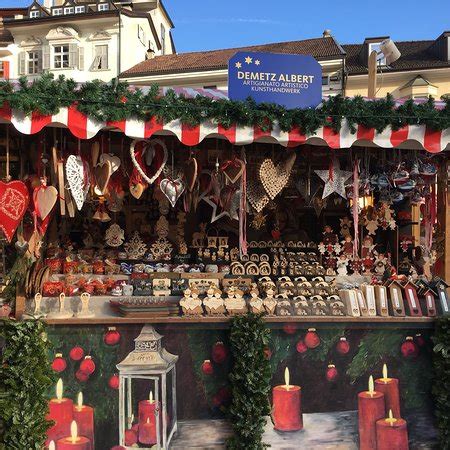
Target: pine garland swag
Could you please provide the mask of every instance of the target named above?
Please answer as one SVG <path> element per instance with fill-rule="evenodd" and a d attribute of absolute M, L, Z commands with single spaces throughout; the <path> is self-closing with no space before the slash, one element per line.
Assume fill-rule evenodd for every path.
<path fill-rule="evenodd" d="M 154 85 L 145 93 L 139 89 L 131 90 L 126 82 L 105 83 L 97 80 L 79 85 L 73 80 L 60 76 L 55 79 L 53 75 L 48 73 L 30 83 L 26 78 L 20 78 L 18 87 L 9 81 L 0 81 L 0 106 L 5 104 L 28 115 L 35 112 L 45 115 L 55 115 L 61 108 L 75 104 L 80 112 L 98 121 L 119 121 L 132 118 L 142 120 L 148 120 L 152 118 L 165 123 L 178 119 L 185 125 L 195 126 L 206 120 L 210 120 L 219 123 L 227 129 L 235 124 L 242 126 L 257 126 L 266 131 L 271 130 L 277 121 L 281 130 L 287 132 L 295 128 L 308 135 L 313 134 L 320 126 L 331 126 L 335 131 L 339 131 L 342 119 L 346 119 L 352 133 L 356 132 L 357 125 L 373 128 L 379 133 L 389 126 L 396 130 L 407 125 L 425 125 L 435 131 L 450 128 L 450 98 L 445 98 L 446 106 L 442 109 L 436 109 L 433 98 L 422 104 L 416 104 L 411 100 L 396 108 L 393 96 L 366 102 L 362 97 L 347 98 L 337 95 L 326 100 L 316 109 L 288 109 L 276 104 L 257 104 L 250 98 L 245 101 L 235 101 L 224 99 L 215 100 L 204 96 L 189 98 L 169 90 L 161 96 L 158 86 Z"/>
<path fill-rule="evenodd" d="M 446 316 L 438 319 L 433 339 L 434 345 L 433 351 L 434 355 L 433 361 L 434 371 L 434 379 L 432 391 L 435 399 L 435 407 L 437 422 L 439 433 L 440 444 L 439 448 L 442 450 L 450 450 L 450 317 Z"/>
<path fill-rule="evenodd" d="M 267 417 L 271 411 L 269 400 L 271 373 L 270 364 L 265 355 L 264 351 L 268 345 L 270 337 L 270 332 L 261 315 L 248 314 L 243 316 L 237 316 L 232 319 L 230 336 L 231 352 L 233 359 L 233 367 L 229 377 L 232 389 L 232 401 L 229 412 L 231 419 L 234 435 L 227 443 L 227 449 L 240 450 L 261 450 L 268 446 L 262 442 L 262 438 Z"/>
<path fill-rule="evenodd" d="M 46 420 L 48 409 L 48 403 L 47 394 L 50 388 L 55 382 L 48 358 L 48 351 L 49 345 L 45 332 L 45 326 L 42 321 L 34 320 L 19 322 L 12 320 L 3 320 L 0 326 L 0 334 L 3 340 L 2 359 L 0 370 L 0 407 L 1 415 L 0 419 L 2 431 L 0 435 L 0 448 L 13 450 L 34 449 L 39 450 L 43 448 L 46 437 L 46 433 L 52 423 Z"/>

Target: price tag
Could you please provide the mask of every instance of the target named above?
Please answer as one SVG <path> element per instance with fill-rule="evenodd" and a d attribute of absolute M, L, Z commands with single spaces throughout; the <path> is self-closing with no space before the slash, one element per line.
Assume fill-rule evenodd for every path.
<path fill-rule="evenodd" d="M 411 304 L 411 305 L 413 309 L 417 309 L 417 306 L 415 300 L 413 289 L 407 289 L 408 294 Z"/>
<path fill-rule="evenodd" d="M 440 290 L 439 293 L 442 305 L 443 308 L 445 312 L 448 312 L 448 308 L 446 296 L 444 291 Z"/>
<path fill-rule="evenodd" d="M 394 305 L 396 309 L 400 309 L 401 308 L 399 299 L 398 295 L 398 291 L 397 289 L 393 289 Z"/>

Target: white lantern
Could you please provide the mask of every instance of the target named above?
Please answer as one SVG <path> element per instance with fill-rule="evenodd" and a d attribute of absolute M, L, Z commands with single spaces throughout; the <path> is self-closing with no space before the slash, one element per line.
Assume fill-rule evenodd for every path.
<path fill-rule="evenodd" d="M 178 357 L 165 350 L 161 344 L 162 337 L 151 325 L 145 325 L 140 334 L 135 340 L 135 349 L 121 362 L 117 366 L 119 373 L 119 444 L 128 449 L 137 448 L 129 442 L 129 436 L 135 436 L 140 449 L 168 449 L 171 440 L 177 429 L 176 400 L 176 364 Z M 135 417 L 137 418 L 137 424 L 132 425 Z"/>

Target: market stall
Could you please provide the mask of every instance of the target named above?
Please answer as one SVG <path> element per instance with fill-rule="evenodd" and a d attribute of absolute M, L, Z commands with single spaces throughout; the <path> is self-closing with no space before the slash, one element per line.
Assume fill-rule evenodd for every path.
<path fill-rule="evenodd" d="M 1 182 L 3 246 L 5 258 L 15 252 L 20 254 L 6 279 L 5 304 L 12 299 L 17 318 L 40 318 L 53 326 L 49 334 L 55 345 L 53 369 L 69 382 L 71 399 L 64 397 L 62 381 L 50 403 L 50 418 L 57 423 L 48 431 L 47 445 L 62 449 L 74 442 L 81 449 L 94 448 L 109 448 L 114 444 L 147 448 L 154 444 L 166 448 L 171 440 L 181 448 L 196 434 L 207 435 L 212 425 L 204 417 L 221 418 L 222 408 L 229 402 L 227 332 L 229 318 L 249 312 L 263 314 L 265 322 L 273 324 L 275 340 L 270 354 L 273 380 L 273 426 L 268 425 L 274 443 L 283 433 L 311 429 L 326 445 L 336 441 L 353 442 L 359 426 L 360 448 L 375 448 L 376 443 L 397 439 L 401 448 L 408 448 L 407 428 L 400 407 L 400 395 L 409 414 L 428 402 L 425 395 L 408 404 L 403 397 L 411 394 L 402 380 L 381 373 L 382 365 L 389 360 L 398 376 L 406 374 L 417 361 L 414 377 L 428 364 L 428 331 L 436 317 L 450 312 L 445 277 L 446 249 L 445 224 L 438 215 L 437 205 L 446 193 L 447 177 L 445 149 L 450 144 L 450 131 L 419 120 L 400 123 L 397 116 L 376 129 L 368 126 L 369 121 L 325 108 L 327 117 L 304 129 L 297 125 L 289 129 L 277 113 L 251 126 L 242 122 L 223 125 L 212 118 L 190 125 L 181 117 L 170 120 L 123 117 L 119 120 L 97 120 L 75 105 L 58 107 L 51 115 L 36 111 L 29 115 L 6 104 L 1 111 L 2 167 L 7 182 Z M 320 365 L 328 389 L 342 381 L 342 395 L 329 393 L 334 404 L 318 402 L 310 385 Z M 98 383 L 106 384 L 119 432 L 113 438 L 104 436 L 109 415 L 95 398 L 102 389 Z M 431 442 L 434 438 L 429 422 L 425 409 L 408 429 L 414 442 Z M 338 414 L 357 409 L 359 415 L 349 414 L 350 428 L 331 436 L 312 424 L 323 421 L 325 428 L 344 419 Z M 90 407 L 74 403 L 77 390 L 89 390 Z M 310 358 L 315 370 L 302 377 L 303 365 L 293 356 Z M 381 377 L 367 386 L 367 371 L 376 367 Z M 288 434 L 292 442 L 308 444 L 308 434 Z M 360 359 L 368 347 L 375 357 L 367 366 Z M 138 324 L 152 324 L 169 339 L 166 351 L 155 328 Z M 229 432 L 218 427 L 214 438 L 220 443 Z M 205 399 L 201 407 L 191 407 L 194 394 Z M 184 390 L 200 380 L 205 384 L 194 393 Z M 445 106 L 442 102 L 432 105 L 438 116 Z M 145 361 L 138 355 L 146 349 L 152 352 Z M 177 436 L 177 412 L 183 426 Z M 119 387 L 119 399 L 114 398 L 114 389 Z M 303 421 L 302 395 L 306 403 Z M 68 362 L 75 374 L 69 375 Z"/>

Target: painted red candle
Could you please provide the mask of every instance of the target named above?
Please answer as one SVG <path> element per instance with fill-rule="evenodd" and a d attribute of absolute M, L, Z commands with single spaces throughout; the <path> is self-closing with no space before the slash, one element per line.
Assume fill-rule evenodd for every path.
<path fill-rule="evenodd" d="M 68 435 L 70 430 L 70 424 L 73 419 L 73 401 L 67 398 L 63 398 L 63 384 L 62 379 L 59 379 L 56 386 L 56 398 L 49 400 L 49 412 L 46 419 L 56 422 L 47 432 L 47 442 L 53 440 L 57 440 Z"/>
<path fill-rule="evenodd" d="M 392 410 L 394 417 L 401 418 L 400 407 L 399 384 L 399 380 L 395 378 L 389 378 L 388 375 L 387 365 L 384 363 L 383 370 L 383 377 L 375 380 L 375 390 L 378 392 L 382 392 L 385 396 L 385 407 L 387 411 Z"/>
<path fill-rule="evenodd" d="M 301 408 L 301 387 L 299 386 L 289 384 L 290 379 L 289 370 L 287 367 L 285 370 L 285 385 L 275 386 L 272 391 L 273 397 L 273 411 L 274 429 L 281 431 L 295 431 L 303 429 L 303 424 Z"/>
<path fill-rule="evenodd" d="M 77 405 L 73 409 L 73 417 L 77 424 L 78 428 L 78 433 L 82 436 L 86 436 L 92 443 L 93 448 L 94 446 L 94 409 L 91 407 L 83 404 L 83 396 L 82 392 L 79 392 L 77 400 Z"/>
<path fill-rule="evenodd" d="M 392 411 L 390 409 L 388 418 L 378 420 L 376 424 L 377 442 L 377 450 L 409 450 L 407 427 L 407 424 L 405 420 L 400 418 L 394 418 Z"/>
<path fill-rule="evenodd" d="M 153 392 L 150 390 L 149 399 L 145 400 L 139 402 L 138 410 L 139 422 L 138 438 L 140 443 L 147 444 L 157 444 L 156 429 L 156 417 L 155 413 L 157 414 L 159 410 L 157 403 L 153 399 Z"/>
<path fill-rule="evenodd" d="M 70 436 L 61 439 L 57 441 L 57 450 L 93 450 L 91 445 L 91 441 L 87 437 L 78 435 L 78 429 L 76 421 L 72 421 L 70 428 Z"/>
<path fill-rule="evenodd" d="M 375 391 L 373 377 L 370 375 L 369 382 L 369 390 L 358 394 L 358 421 L 360 444 L 359 450 L 376 450 L 376 421 L 385 417 L 385 402 L 383 393 Z"/>

